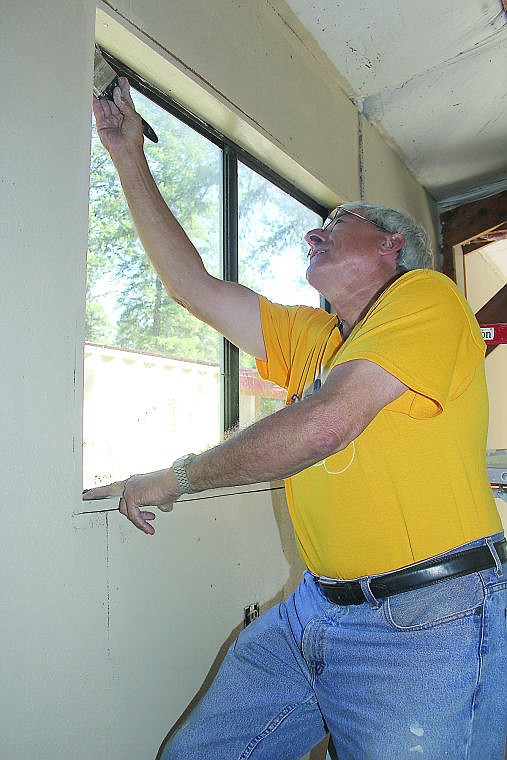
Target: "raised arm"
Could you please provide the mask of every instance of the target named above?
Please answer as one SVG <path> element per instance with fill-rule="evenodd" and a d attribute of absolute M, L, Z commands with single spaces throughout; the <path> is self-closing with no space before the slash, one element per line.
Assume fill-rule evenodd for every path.
<path fill-rule="evenodd" d="M 94 99 L 94 112 L 99 136 L 115 165 L 141 241 L 169 296 L 198 318 L 213 327 L 239 347 L 257 358 L 266 360 L 257 293 L 236 283 L 225 282 L 210 275 L 206 270 L 199 254 L 163 199 L 149 169 L 144 152 L 140 117 L 135 110 L 126 78 L 120 78 L 120 86 L 114 90 L 114 102 Z"/>

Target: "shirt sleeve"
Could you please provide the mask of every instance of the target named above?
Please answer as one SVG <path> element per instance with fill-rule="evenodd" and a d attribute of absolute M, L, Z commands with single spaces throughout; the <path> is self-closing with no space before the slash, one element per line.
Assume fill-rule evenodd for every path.
<path fill-rule="evenodd" d="M 307 306 L 285 306 L 274 303 L 259 295 L 261 321 L 267 356 L 267 361 L 256 360 L 258 371 L 262 378 L 269 380 L 287 389 L 295 363 L 299 367 L 304 367 L 311 361 L 325 337 L 336 323 L 336 317 L 320 309 Z"/>
<path fill-rule="evenodd" d="M 417 270 L 402 277 L 381 296 L 362 322 L 351 335 L 340 352 L 336 364 L 359 359 L 366 359 L 377 364 L 404 383 L 412 393 L 401 397 L 392 406 L 393 411 L 405 412 L 416 418 L 434 417 L 443 410 L 448 402 L 459 396 L 468 386 L 484 356 L 485 345 L 473 314 L 453 283 L 444 276 L 430 271 Z"/>
<path fill-rule="evenodd" d="M 273 303 L 259 294 L 260 313 L 267 358 L 266 362 L 256 358 L 256 363 L 259 374 L 263 379 L 272 381 L 281 387 L 286 388 L 289 380 L 291 363 L 291 335 L 296 312 L 296 307 L 288 307 Z"/>

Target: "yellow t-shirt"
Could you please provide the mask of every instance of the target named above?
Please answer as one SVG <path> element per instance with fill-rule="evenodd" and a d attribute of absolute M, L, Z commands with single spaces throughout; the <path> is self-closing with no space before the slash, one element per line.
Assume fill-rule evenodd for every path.
<path fill-rule="evenodd" d="M 409 387 L 401 397 L 385 407 L 348 447 L 286 480 L 286 494 L 300 552 L 308 568 L 317 574 L 348 579 L 393 570 L 445 551 L 466 542 L 502 530 L 487 475 L 485 457 L 488 416 L 488 404 L 484 368 L 484 342 L 472 311 L 454 284 L 444 275 L 428 270 L 417 270 L 404 274 L 383 293 L 343 344 L 335 316 L 311 307 L 284 307 L 260 298 L 262 325 L 268 362 L 256 362 L 261 376 L 287 388 L 288 404 L 318 388 L 335 365 L 363 358 L 378 364 Z"/>

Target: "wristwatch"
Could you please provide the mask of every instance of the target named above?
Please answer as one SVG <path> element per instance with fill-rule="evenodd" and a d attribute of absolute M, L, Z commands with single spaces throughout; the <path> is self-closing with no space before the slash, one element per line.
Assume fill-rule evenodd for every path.
<path fill-rule="evenodd" d="M 172 465 L 173 470 L 180 488 L 184 494 L 196 493 L 189 481 L 186 470 L 186 465 L 197 456 L 193 453 L 188 454 L 175 460 Z"/>

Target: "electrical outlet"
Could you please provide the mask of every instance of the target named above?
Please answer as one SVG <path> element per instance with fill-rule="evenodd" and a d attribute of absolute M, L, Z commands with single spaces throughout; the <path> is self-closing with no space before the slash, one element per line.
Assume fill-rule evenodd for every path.
<path fill-rule="evenodd" d="M 250 604 L 244 608 L 244 628 L 248 625 L 259 616 L 260 612 L 259 611 L 259 602 L 255 602 Z"/>

